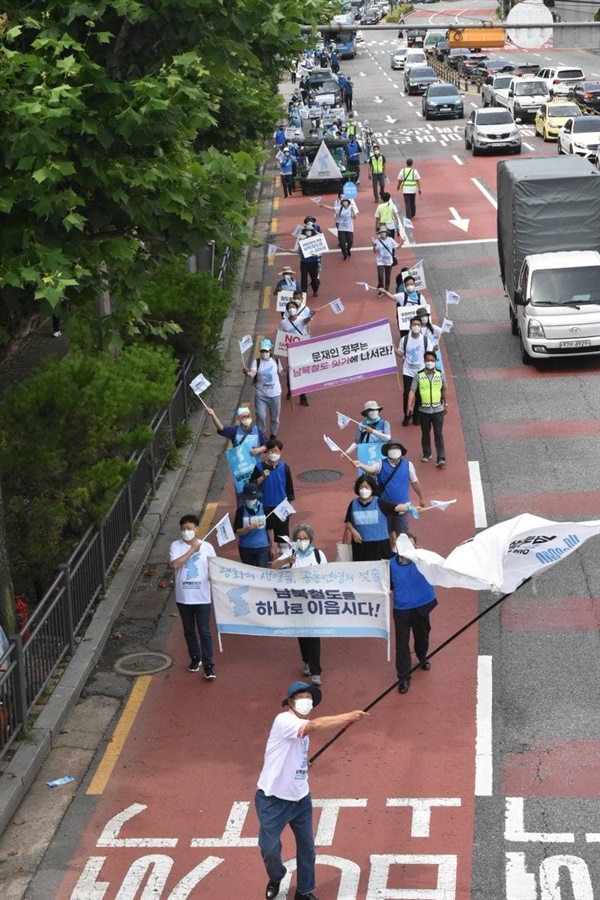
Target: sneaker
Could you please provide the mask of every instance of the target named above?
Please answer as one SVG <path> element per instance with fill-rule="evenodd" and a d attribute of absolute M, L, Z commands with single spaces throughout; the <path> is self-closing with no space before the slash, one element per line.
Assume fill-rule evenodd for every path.
<path fill-rule="evenodd" d="M 194 656 L 191 660 L 190 664 L 187 670 L 191 672 L 196 672 L 200 670 L 201 664 L 201 658 L 198 656 Z"/>
<path fill-rule="evenodd" d="M 427 463 L 428 462 L 432 459 L 431 455 L 423 455 L 421 458 L 421 462 Z"/>
<path fill-rule="evenodd" d="M 406 416 L 403 418 L 402 425 L 404 427 L 405 427 L 409 425 L 411 420 L 411 417 L 410 416 Z"/>
<path fill-rule="evenodd" d="M 310 674 L 310 667 L 308 663 L 304 662 L 303 664 L 302 673 L 303 676 L 309 676 Z"/>
<path fill-rule="evenodd" d="M 206 665 L 204 668 L 204 678 L 207 680 L 213 680 L 217 678 L 214 672 L 214 665 Z"/>
<path fill-rule="evenodd" d="M 315 685 L 320 686 L 321 684 L 321 676 L 319 675 L 312 675 L 311 680 L 312 684 Z"/>
<path fill-rule="evenodd" d="M 437 461 L 436 466 L 441 468 L 445 466 L 446 462 L 446 460 L 445 459 L 441 459 Z"/>

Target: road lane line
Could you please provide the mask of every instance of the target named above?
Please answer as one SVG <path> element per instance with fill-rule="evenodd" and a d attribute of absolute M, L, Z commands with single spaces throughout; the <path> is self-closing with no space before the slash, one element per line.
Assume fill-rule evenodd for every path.
<path fill-rule="evenodd" d="M 494 209 L 498 209 L 497 201 L 489 191 L 481 184 L 477 178 L 473 178 L 471 179 L 474 184 L 486 198 L 490 202 Z"/>
<path fill-rule="evenodd" d="M 472 496 L 475 528 L 487 528 L 487 518 L 485 508 L 485 502 L 479 464 L 478 461 L 468 461 L 469 476 Z"/>
<path fill-rule="evenodd" d="M 280 199 L 279 197 L 275 197 L 273 200 L 273 209 L 278 210 L 279 208 L 280 203 Z"/>
<path fill-rule="evenodd" d="M 470 239 L 449 241 L 427 242 L 418 242 L 411 245 L 417 247 L 435 247 L 458 246 L 472 244 L 478 244 L 497 243 L 497 237 L 488 238 Z M 372 245 L 364 246 L 352 246 L 352 253 L 359 252 L 372 252 Z M 276 254 L 278 258 L 290 256 L 297 258 L 297 254 L 291 251 L 287 251 Z M 339 249 L 333 248 L 326 253 L 337 253 Z"/>
<path fill-rule="evenodd" d="M 117 725 L 93 778 L 86 792 L 87 795 L 101 795 L 104 791 L 109 780 L 144 699 L 153 676 L 140 676 L 135 682 Z"/>
<path fill-rule="evenodd" d="M 492 656 L 483 655 L 478 657 L 477 678 L 475 772 L 475 796 L 492 796 L 493 791 L 492 714 L 493 681 L 492 676 Z"/>
<path fill-rule="evenodd" d="M 262 308 L 264 309 L 268 309 L 270 305 L 271 291 L 270 287 L 265 287 L 264 290 Z M 275 257 L 270 257 L 273 258 Z"/>
<path fill-rule="evenodd" d="M 459 165 L 464 165 L 464 163 L 458 156 L 454 155 L 452 157 L 456 162 Z"/>

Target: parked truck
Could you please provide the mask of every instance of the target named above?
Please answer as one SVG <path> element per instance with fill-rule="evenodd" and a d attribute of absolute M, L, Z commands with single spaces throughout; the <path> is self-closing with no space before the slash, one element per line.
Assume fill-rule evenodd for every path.
<path fill-rule="evenodd" d="M 501 276 L 509 301 L 509 313 L 512 333 L 519 336 L 522 362 L 526 363 L 550 358 L 600 353 L 600 172 L 587 160 L 574 156 L 525 159 L 499 162 L 497 169 L 497 234 Z"/>

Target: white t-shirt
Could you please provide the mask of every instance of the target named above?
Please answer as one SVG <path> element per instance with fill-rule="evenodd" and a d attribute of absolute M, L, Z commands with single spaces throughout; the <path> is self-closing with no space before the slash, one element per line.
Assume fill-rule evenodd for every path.
<path fill-rule="evenodd" d="M 433 342 L 422 330 L 416 338 L 410 332 L 405 342 L 404 336 L 400 341 L 398 349 L 404 352 L 403 363 L 403 374 L 414 376 L 424 367 L 424 355 L 426 350 L 433 349 Z"/>
<path fill-rule="evenodd" d="M 212 545 L 206 542 L 202 542 L 198 551 L 194 554 L 179 568 L 174 570 L 175 574 L 175 594 L 177 603 L 186 604 L 207 604 L 211 602 L 211 592 L 208 569 L 208 561 L 210 557 L 215 557 L 216 553 Z M 170 562 L 185 554 L 190 549 L 190 545 L 181 539 L 172 543 L 170 547 Z"/>
<path fill-rule="evenodd" d="M 393 261 L 392 251 L 398 248 L 398 243 L 392 238 L 388 236 L 384 238 L 377 236 L 375 246 L 377 254 L 376 263 L 379 266 L 391 266 Z"/>
<path fill-rule="evenodd" d="M 278 327 L 279 330 L 293 335 L 302 335 L 307 336 L 309 333 L 309 326 L 312 314 L 307 306 L 299 310 L 298 314 L 294 320 L 290 319 L 286 312 Z"/>
<path fill-rule="evenodd" d="M 256 387 L 256 393 L 265 397 L 276 397 L 282 394 L 282 390 L 279 375 L 284 371 L 279 360 L 276 361 L 272 358 L 265 360 L 254 360 L 250 369 L 252 377 L 256 376 L 255 389 Z"/>
<path fill-rule="evenodd" d="M 309 738 L 302 736 L 306 721 L 297 717 L 292 711 L 286 710 L 275 717 L 266 746 L 263 767 L 258 780 L 258 787 L 267 796 L 274 796 L 280 799 L 292 801 L 299 801 L 309 793 L 308 778 L 308 756 Z"/>
<path fill-rule="evenodd" d="M 320 563 L 317 560 L 314 549 L 312 549 L 311 552 L 304 556 L 302 555 L 297 555 L 294 563 L 289 567 L 298 568 L 312 566 L 326 563 L 327 561 L 326 557 L 322 550 L 319 550 Z M 281 559 L 285 559 L 292 556 L 292 551 L 290 550 L 282 554 Z"/>

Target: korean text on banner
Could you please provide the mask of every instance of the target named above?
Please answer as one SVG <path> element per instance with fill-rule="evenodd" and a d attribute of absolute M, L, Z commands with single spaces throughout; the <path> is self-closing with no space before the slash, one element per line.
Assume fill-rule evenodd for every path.
<path fill-rule="evenodd" d="M 304 238 L 298 242 L 303 256 L 306 258 L 314 256 L 318 256 L 328 251 L 328 247 L 326 239 L 323 233 L 315 233 L 314 236 Z"/>
<path fill-rule="evenodd" d="M 342 331 L 303 340 L 288 347 L 288 368 L 292 395 L 297 395 L 369 378 L 396 373 L 397 369 L 390 325 L 386 318 Z"/>
<path fill-rule="evenodd" d="M 414 305 L 398 307 L 396 307 L 398 328 L 405 331 L 409 330 L 411 319 L 415 317 L 417 308 L 426 308 L 429 313 L 431 312 L 430 306 L 423 303 L 422 306 L 416 307 Z"/>
<path fill-rule="evenodd" d="M 420 260 L 410 268 L 410 274 L 414 277 L 416 290 L 420 291 L 426 289 L 426 285 L 423 260 Z"/>
<path fill-rule="evenodd" d="M 289 301 L 293 299 L 294 292 L 292 288 L 288 290 L 284 289 L 277 293 L 276 310 L 278 312 L 286 312 L 286 308 Z M 305 291 L 302 295 L 302 301 L 304 307 L 306 304 L 306 295 Z"/>
<path fill-rule="evenodd" d="M 297 569 L 273 570 L 259 568 L 220 558 L 210 558 L 209 573 L 218 632 L 256 635 L 322 637 L 378 637 L 389 641 L 389 570 L 386 561 L 373 562 L 331 563 Z"/>
<path fill-rule="evenodd" d="M 255 467 L 255 459 L 251 453 L 251 446 L 245 441 L 240 444 L 227 450 L 225 454 L 234 482 L 235 490 L 238 494 L 242 492 L 244 486 L 250 479 L 251 474 Z"/>
<path fill-rule="evenodd" d="M 273 355 L 287 357 L 288 355 L 288 349 L 290 345 L 300 342 L 306 339 L 301 335 L 286 332 L 278 328 L 274 344 Z"/>

